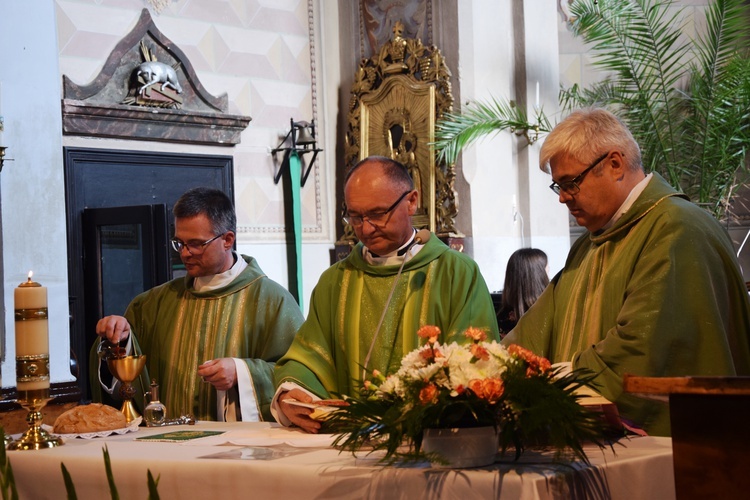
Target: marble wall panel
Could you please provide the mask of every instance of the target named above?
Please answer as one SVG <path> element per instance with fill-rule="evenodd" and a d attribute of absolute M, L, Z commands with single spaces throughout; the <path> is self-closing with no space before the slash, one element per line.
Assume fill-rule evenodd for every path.
<path fill-rule="evenodd" d="M 240 242 L 257 240 L 280 241 L 284 240 L 283 187 L 273 184 L 274 165 L 268 149 L 276 147 L 288 130 L 290 118 L 310 121 L 317 113 L 313 75 L 314 53 L 310 35 L 313 0 L 258 1 L 244 0 L 56 0 L 60 67 L 60 73 L 80 85 L 86 85 L 98 74 L 112 49 L 135 25 L 143 8 L 148 8 L 158 29 L 184 52 L 207 91 L 213 95 L 228 94 L 228 113 L 253 117 L 250 125 L 242 132 L 240 144 L 230 150 L 235 162 L 236 203 L 238 211 L 238 238 Z M 316 177 L 321 169 L 315 168 L 303 192 L 303 232 L 316 238 L 327 237 L 320 211 L 320 201 L 328 194 L 320 191 L 327 185 Z M 139 149 L 138 141 L 123 141 L 123 148 Z M 227 148 L 218 148 L 215 154 L 228 154 Z M 195 146 L 185 145 L 185 151 L 190 152 Z M 205 146 L 196 150 L 205 153 Z"/>

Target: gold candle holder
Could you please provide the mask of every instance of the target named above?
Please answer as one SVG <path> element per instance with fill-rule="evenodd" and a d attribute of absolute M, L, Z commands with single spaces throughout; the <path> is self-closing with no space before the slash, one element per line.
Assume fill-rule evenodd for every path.
<path fill-rule="evenodd" d="M 50 448 L 63 445 L 63 441 L 58 437 L 52 435 L 41 428 L 43 417 L 41 410 L 51 398 L 49 388 L 44 389 L 18 390 L 18 403 L 29 412 L 26 418 L 29 428 L 19 439 L 11 442 L 8 446 L 8 450 L 36 450 Z M 29 360 L 17 360 L 17 371 L 19 365 L 24 364 L 27 368 L 41 361 L 48 366 L 48 356 L 44 356 L 43 361 L 41 358 L 37 361 Z"/>
<path fill-rule="evenodd" d="M 139 375 L 143 369 L 146 359 L 146 355 L 133 355 L 117 358 L 111 358 L 107 359 L 107 365 L 110 371 L 122 384 L 119 390 L 119 395 L 123 400 L 123 404 L 120 411 L 125 415 L 127 423 L 129 424 L 140 416 L 140 415 L 133 405 L 132 400 L 136 392 L 135 388 L 132 387 L 132 383 Z"/>
<path fill-rule="evenodd" d="M 49 434 L 41 428 L 43 415 L 41 410 L 50 399 L 50 386 L 47 301 L 46 288 L 31 280 L 31 271 L 28 280 L 17 287 L 14 294 L 15 306 L 16 368 L 18 403 L 29 412 L 26 419 L 30 428 L 19 439 L 10 443 L 7 449 L 14 450 L 44 449 L 63 445 L 62 439 Z"/>

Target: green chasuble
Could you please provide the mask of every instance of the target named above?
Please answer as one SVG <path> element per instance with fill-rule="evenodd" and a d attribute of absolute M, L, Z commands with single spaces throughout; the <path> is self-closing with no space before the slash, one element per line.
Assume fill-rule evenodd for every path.
<path fill-rule="evenodd" d="M 253 384 L 255 400 L 263 420 L 273 420 L 269 410 L 274 391 L 272 373 L 275 362 L 285 353 L 304 318 L 296 301 L 282 286 L 265 276 L 253 257 L 242 256 L 248 265 L 235 280 L 225 287 L 205 292 L 197 292 L 191 288 L 193 279 L 188 277 L 176 279 L 140 294 L 130 304 L 125 314 L 136 340 L 136 351 L 147 355 L 147 375 L 156 379 L 160 386 L 160 401 L 166 405 L 170 418 L 191 412 L 199 420 L 217 420 L 216 390 L 197 375 L 197 367 L 205 361 L 220 358 L 242 358 L 248 367 Z"/>
<path fill-rule="evenodd" d="M 346 394 L 355 394 L 361 385 L 362 368 L 400 265 L 373 266 L 362 258 L 362 243 L 358 243 L 347 258 L 325 270 L 312 294 L 308 316 L 287 353 L 277 364 L 275 376 L 277 386 L 284 382 L 294 382 L 323 398 Z M 420 345 L 416 332 L 423 325 L 438 325 L 442 332 L 441 342 L 464 341 L 462 334 L 468 326 L 486 329 L 489 340 L 498 339 L 497 326 L 492 303 L 486 284 L 475 262 L 465 255 L 450 249 L 433 234 L 424 247 L 406 263 L 395 289 L 368 365 L 368 374 L 375 368 L 386 374 L 396 372 L 403 356 Z"/>
<path fill-rule="evenodd" d="M 669 435 L 669 417 L 667 404 L 639 398 L 623 392 L 622 379 L 625 374 L 659 377 L 672 376 L 750 376 L 750 317 L 747 291 L 728 235 L 713 217 L 672 189 L 657 173 L 629 210 L 610 228 L 598 234 L 585 233 L 572 246 L 564 268 L 502 343 L 518 343 L 555 362 L 572 361 L 573 368 L 586 367 L 598 374 L 595 380 L 602 395 L 616 403 L 622 416 L 654 435 Z"/>

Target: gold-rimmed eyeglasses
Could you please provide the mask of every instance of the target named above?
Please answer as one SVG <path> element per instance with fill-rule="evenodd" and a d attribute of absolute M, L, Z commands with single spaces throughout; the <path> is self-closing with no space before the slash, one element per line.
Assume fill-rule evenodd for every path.
<path fill-rule="evenodd" d="M 412 191 L 407 191 L 402 194 L 390 207 L 383 211 L 379 212 L 372 212 L 360 215 L 345 213 L 343 217 L 344 222 L 354 227 L 361 227 L 366 219 L 372 226 L 381 227 L 387 223 L 389 213 L 393 211 Z"/>
<path fill-rule="evenodd" d="M 181 253 L 182 249 L 186 248 L 189 253 L 194 256 L 200 255 L 204 252 L 206 247 L 211 243 L 226 234 L 226 231 L 203 242 L 197 241 L 184 242 L 177 238 L 172 238 L 171 243 L 172 247 L 177 253 Z"/>
<path fill-rule="evenodd" d="M 571 196 L 577 194 L 580 190 L 580 186 L 586 174 L 606 158 L 611 152 L 607 152 L 596 159 L 593 163 L 572 179 L 560 183 L 554 182 L 548 187 L 558 196 L 562 191 Z"/>

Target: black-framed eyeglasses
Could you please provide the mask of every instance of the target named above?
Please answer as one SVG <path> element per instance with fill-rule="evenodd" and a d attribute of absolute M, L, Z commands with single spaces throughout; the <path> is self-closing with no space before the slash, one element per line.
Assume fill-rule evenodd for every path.
<path fill-rule="evenodd" d="M 190 254 L 194 256 L 202 254 L 207 246 L 214 241 L 226 234 L 226 232 L 218 235 L 210 239 L 203 242 L 197 242 L 193 241 L 189 242 L 184 242 L 177 238 L 172 238 L 171 241 L 172 248 L 179 254 L 183 248 L 186 248 Z"/>
<path fill-rule="evenodd" d="M 609 151 L 596 159 L 593 163 L 572 179 L 561 183 L 553 182 L 549 187 L 554 193 L 558 195 L 562 192 L 564 192 L 569 195 L 576 195 L 580 190 L 580 186 L 586 174 L 595 167 L 611 153 Z"/>
<path fill-rule="evenodd" d="M 388 214 L 393 211 L 406 196 L 413 191 L 407 191 L 402 194 L 390 207 L 383 211 L 379 212 L 373 212 L 361 215 L 354 215 L 347 213 L 344 214 L 343 219 L 344 222 L 354 227 L 361 227 L 366 219 L 371 224 L 377 227 L 383 227 L 387 222 Z"/>

